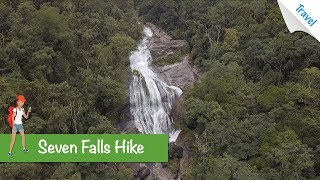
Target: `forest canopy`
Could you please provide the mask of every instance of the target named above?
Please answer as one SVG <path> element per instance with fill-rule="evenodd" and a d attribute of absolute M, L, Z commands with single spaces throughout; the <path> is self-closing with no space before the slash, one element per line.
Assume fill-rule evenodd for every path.
<path fill-rule="evenodd" d="M 276 0 L 161 0 L 89 0 L 0 0 L 0 127 L 0 133 L 11 133 L 6 121 L 7 110 L 18 93 L 25 95 L 27 100 L 26 106 L 32 106 L 31 116 L 25 125 L 29 133 L 115 133 L 114 124 L 124 118 L 123 110 L 128 104 L 127 82 L 130 75 L 128 55 L 135 47 L 141 36 L 142 25 L 141 21 L 149 21 L 166 30 L 174 38 L 187 40 L 190 46 L 191 64 L 200 68 L 204 75 L 184 96 L 183 105 L 186 114 L 177 126 L 184 130 L 192 139 L 195 155 L 190 174 L 181 176 L 185 179 L 317 179 L 320 175 L 320 69 L 320 43 L 307 34 L 299 32 L 290 34 L 283 20 Z M 30 179 L 37 177 L 41 179 L 133 179 L 132 170 L 109 163 L 38 163 L 18 164 L 0 163 L 0 177 Z"/>
<path fill-rule="evenodd" d="M 146 21 L 150 21 L 163 28 L 176 38 L 186 39 L 191 47 L 192 64 L 198 66 L 204 73 L 203 77 L 185 95 L 183 104 L 186 112 L 182 122 L 178 126 L 186 130 L 193 139 L 196 157 L 193 167 L 192 178 L 199 179 L 305 179 L 320 178 L 320 162 L 318 157 L 320 150 L 320 57 L 320 43 L 312 37 L 302 32 L 290 34 L 285 24 L 276 0 L 216 0 L 212 1 L 198 0 L 135 0 L 140 14 Z"/>
<path fill-rule="evenodd" d="M 26 121 L 25 126 L 27 133 L 63 134 L 110 133 L 115 133 L 114 123 L 123 119 L 122 109 L 128 105 L 127 83 L 130 73 L 129 62 L 127 58 L 130 52 L 136 47 L 136 43 L 140 38 L 142 27 L 138 20 L 138 14 L 134 8 L 132 1 L 102 0 L 66 0 L 36 0 L 31 1 L 21 0 L 0 0 L 0 115 L 1 119 L 0 126 L 0 133 L 11 133 L 10 129 L 7 123 L 7 110 L 18 94 L 24 94 L 27 100 L 26 106 L 32 106 L 31 117 Z M 10 164 L 2 163 L 0 167 L 0 177 L 5 178 L 33 179 L 37 177 L 41 179 L 69 179 L 90 178 L 133 179 L 131 170 L 119 167 L 115 170 L 113 165 L 100 163 L 92 164 L 65 163 L 61 164 Z"/>

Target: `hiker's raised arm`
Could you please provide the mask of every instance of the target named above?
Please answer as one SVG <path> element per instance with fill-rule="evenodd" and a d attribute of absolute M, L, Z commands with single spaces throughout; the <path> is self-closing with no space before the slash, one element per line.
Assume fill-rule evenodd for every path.
<path fill-rule="evenodd" d="M 27 114 L 24 112 L 23 117 L 26 119 L 28 119 L 30 111 L 28 109 Z"/>
<path fill-rule="evenodd" d="M 26 119 L 28 119 L 29 113 L 28 111 L 27 114 L 24 112 L 23 117 Z"/>

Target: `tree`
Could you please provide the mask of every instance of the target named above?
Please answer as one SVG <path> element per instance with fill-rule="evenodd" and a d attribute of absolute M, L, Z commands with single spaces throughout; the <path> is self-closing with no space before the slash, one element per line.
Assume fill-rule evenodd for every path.
<path fill-rule="evenodd" d="M 228 49 L 232 50 L 238 47 L 239 47 L 240 33 L 235 29 L 227 28 L 229 29 L 225 29 L 225 38 L 223 44 L 224 47 Z"/>
<path fill-rule="evenodd" d="M 198 179 L 250 179 L 254 180 L 263 179 L 261 175 L 259 174 L 255 168 L 244 162 L 239 161 L 235 158 L 229 155 L 225 154 L 224 153 L 223 157 L 214 158 L 212 157 L 208 157 L 205 159 L 201 159 L 203 160 L 203 164 L 199 165 L 198 169 L 197 167 L 195 174 L 196 173 L 195 177 Z"/>
<path fill-rule="evenodd" d="M 312 160 L 311 149 L 304 144 L 302 144 L 295 132 L 291 130 L 289 130 L 282 132 L 278 132 L 271 126 L 263 141 L 261 148 L 262 157 L 264 160 L 265 165 L 262 167 L 261 171 L 266 177 L 287 178 L 294 178 L 294 179 L 302 177 L 302 171 L 312 168 L 313 164 Z"/>
<path fill-rule="evenodd" d="M 110 45 L 117 58 L 120 60 L 128 56 L 129 52 L 134 49 L 135 45 L 135 41 L 130 37 L 121 35 L 119 34 L 114 35 L 116 36 L 111 37 L 111 41 Z M 122 64 L 126 62 L 121 61 L 122 63 Z"/>

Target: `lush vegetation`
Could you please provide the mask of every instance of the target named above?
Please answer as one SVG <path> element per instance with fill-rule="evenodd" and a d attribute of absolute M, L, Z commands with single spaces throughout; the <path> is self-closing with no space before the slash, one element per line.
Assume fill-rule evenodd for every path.
<path fill-rule="evenodd" d="M 26 133 L 115 133 L 114 123 L 123 119 L 122 109 L 128 104 L 127 83 L 130 74 L 127 56 L 135 46 L 141 35 L 141 26 L 138 22 L 139 15 L 163 28 L 174 37 L 188 40 L 193 64 L 198 66 L 205 72 L 202 78 L 184 97 L 185 116 L 181 125 L 193 139 L 194 157 L 192 177 L 184 178 L 203 179 L 313 179 L 320 178 L 320 69 L 320 43 L 310 36 L 303 33 L 289 34 L 275 0 L 214 0 L 210 1 L 198 0 L 120 0 L 65 0 L 32 0 L 0 0 L 0 127 L 0 133 L 9 133 L 10 130 L 6 122 L 7 109 L 18 93 L 24 94 L 28 101 L 26 106 L 32 106 L 32 117 L 25 123 Z M 38 163 L 18 164 L 0 163 L 1 177 L 10 179 L 14 178 L 31 179 L 35 177 L 42 179 L 133 179 L 132 170 L 106 163 Z M 173 56 L 168 59 L 162 60 L 164 64 L 175 61 L 177 57 Z M 178 169 L 174 165 L 169 164 L 170 169 Z"/>
<path fill-rule="evenodd" d="M 0 133 L 10 133 L 10 129 L 6 122 L 7 110 L 15 98 L 17 93 L 25 95 L 28 101 L 26 106 L 32 106 L 31 118 L 25 122 L 26 133 L 111 133 L 115 132 L 113 124 L 121 119 L 123 115 L 121 111 L 128 103 L 127 84 L 130 73 L 127 58 L 130 51 L 134 49 L 140 37 L 142 27 L 138 22 L 138 14 L 135 10 L 131 0 L 92 0 L 88 1 L 82 0 L 35 0 L 31 1 L 21 0 L 0 0 L 0 108 L 1 126 Z M 99 179 L 103 178 L 118 179 L 133 179 L 132 172 L 128 170 L 108 164 L 31 164 L 10 164 L 2 163 L 0 167 L 1 171 L 0 177 L 10 179 L 14 178 L 31 179 L 37 177 L 41 179 L 80 179 Z M 1 148 L 7 148 L 2 143 Z"/>
<path fill-rule="evenodd" d="M 169 32 L 174 37 L 188 40 L 191 49 L 192 63 L 198 66 L 205 72 L 203 78 L 185 95 L 184 104 L 186 115 L 183 121 L 184 128 L 194 138 L 195 154 L 193 178 L 198 179 L 313 179 L 320 178 L 320 115 L 320 43 L 310 36 L 304 33 L 289 33 L 283 20 L 276 0 L 215 0 L 211 1 L 197 0 L 135 0 L 136 4 L 139 8 L 140 15 L 146 20 L 155 23 Z"/>

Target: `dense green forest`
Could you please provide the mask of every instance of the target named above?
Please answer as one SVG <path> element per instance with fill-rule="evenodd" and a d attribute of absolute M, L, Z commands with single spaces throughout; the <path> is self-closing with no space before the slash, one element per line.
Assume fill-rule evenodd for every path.
<path fill-rule="evenodd" d="M 194 140 L 195 154 L 192 173 L 181 177 L 199 179 L 316 179 L 320 178 L 320 85 L 320 43 L 310 36 L 301 32 L 290 34 L 283 20 L 276 0 L 214 0 L 210 1 L 198 0 L 135 0 L 140 14 L 146 21 L 150 21 L 165 29 L 174 37 L 188 40 L 191 49 L 192 63 L 202 69 L 205 73 L 202 79 L 190 90 L 186 94 L 184 99 L 185 115 L 183 119 L 183 123 L 178 125 L 189 133 Z"/>
<path fill-rule="evenodd" d="M 193 167 L 189 174 L 181 174 L 184 179 L 320 179 L 320 43 L 307 34 L 299 32 L 290 35 L 285 25 L 276 0 L 156 0 L 36 0 L 0 0 L 0 133 L 11 133 L 6 121 L 7 111 L 17 93 L 23 93 L 28 101 L 26 106 L 32 106 L 31 117 L 25 125 L 27 133 L 115 133 L 114 124 L 124 117 L 122 110 L 128 102 L 127 82 L 130 75 L 128 55 L 135 47 L 141 36 L 142 24 L 138 23 L 141 19 L 152 22 L 169 32 L 174 38 L 187 40 L 190 46 L 191 63 L 201 68 L 205 75 L 184 96 L 185 115 L 181 124 L 176 125 L 181 128 L 193 139 L 194 155 Z M 0 163 L 0 178 L 5 179 L 33 179 L 37 177 L 43 179 L 134 179 L 132 170 L 109 163 Z"/>
<path fill-rule="evenodd" d="M 142 26 L 138 22 L 138 14 L 134 8 L 132 1 L 102 0 L 92 0 L 88 1 L 82 0 L 36 0 L 32 1 L 16 0 L 0 0 L 0 115 L 1 119 L 0 126 L 0 133 L 10 133 L 10 129 L 6 122 L 7 110 L 15 98 L 17 93 L 25 94 L 27 101 L 26 107 L 32 106 L 31 118 L 25 123 L 26 133 L 71 133 L 114 133 L 115 130 L 113 124 L 122 117 L 121 109 L 126 105 L 128 96 L 126 87 L 130 71 L 129 63 L 127 58 L 129 53 L 134 49 L 140 37 Z M 40 180 L 45 178 L 60 179 L 70 178 L 75 179 L 99 179 L 103 178 L 118 179 L 132 179 L 132 171 L 109 164 L 98 163 L 92 164 L 65 164 L 55 163 L 13 164 L 1 163 L 0 179 L 33 179 L 37 176 Z M 0 144 L 2 148 L 9 148 L 9 145 Z"/>

